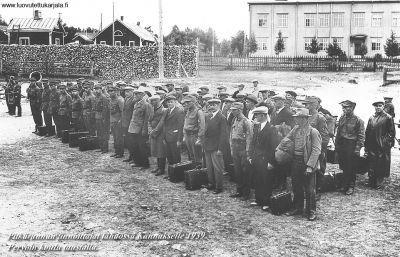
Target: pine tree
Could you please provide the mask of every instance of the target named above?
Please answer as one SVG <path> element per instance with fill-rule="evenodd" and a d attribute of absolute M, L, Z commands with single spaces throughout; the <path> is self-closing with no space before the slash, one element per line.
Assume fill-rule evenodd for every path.
<path fill-rule="evenodd" d="M 321 49 L 318 42 L 316 37 L 314 37 L 311 42 L 308 49 L 308 53 L 317 54 Z"/>
<path fill-rule="evenodd" d="M 279 31 L 278 36 L 278 38 L 274 48 L 276 55 L 280 55 L 278 54 L 282 52 L 286 49 L 285 48 L 284 40 L 283 40 L 281 31 Z"/>
<path fill-rule="evenodd" d="M 365 43 L 362 43 L 360 49 L 360 54 L 364 59 L 364 57 L 368 52 L 368 51 L 367 47 Z"/>
<path fill-rule="evenodd" d="M 338 57 L 343 55 L 344 53 L 343 51 L 338 44 L 336 38 L 335 40 L 334 38 L 333 43 L 334 44 L 330 43 L 326 51 L 327 52 L 328 56 L 333 57 Z"/>
<path fill-rule="evenodd" d="M 386 56 L 390 57 L 394 57 L 400 55 L 400 50 L 398 42 L 397 43 L 395 36 L 395 34 L 392 30 L 390 38 L 387 39 L 384 48 Z"/>
<path fill-rule="evenodd" d="M 248 43 L 247 49 L 248 51 L 248 53 L 253 53 L 257 51 L 258 47 L 256 39 L 254 33 L 251 33 L 250 37 L 247 43 Z"/>

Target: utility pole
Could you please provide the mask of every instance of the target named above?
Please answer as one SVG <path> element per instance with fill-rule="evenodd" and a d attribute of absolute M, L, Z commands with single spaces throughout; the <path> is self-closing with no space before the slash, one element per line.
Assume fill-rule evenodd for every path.
<path fill-rule="evenodd" d="M 212 30 L 212 57 L 214 57 L 215 53 L 215 47 L 214 43 L 215 33 L 213 28 Z"/>
<path fill-rule="evenodd" d="M 115 22 L 114 17 L 114 0 L 113 2 L 113 14 L 112 29 L 112 46 L 115 46 L 115 42 L 114 31 L 115 33 L 114 29 L 115 31 L 114 20 Z"/>
<path fill-rule="evenodd" d="M 162 4 L 162 0 L 159 0 L 159 44 L 158 48 L 159 56 L 159 79 L 163 79 L 164 77 L 164 70 L 163 51 L 163 29 Z"/>

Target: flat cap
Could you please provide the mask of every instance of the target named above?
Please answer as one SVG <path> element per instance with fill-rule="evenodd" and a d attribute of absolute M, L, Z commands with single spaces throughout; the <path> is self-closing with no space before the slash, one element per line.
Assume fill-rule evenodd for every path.
<path fill-rule="evenodd" d="M 214 98 L 210 99 L 206 102 L 210 104 L 211 103 L 221 103 L 221 100 L 219 99 Z"/>
<path fill-rule="evenodd" d="M 247 96 L 247 94 L 243 92 L 238 92 L 240 93 L 236 94 L 236 97 L 239 98 L 243 98 Z"/>
<path fill-rule="evenodd" d="M 157 89 L 156 94 L 161 95 L 165 95 L 166 93 L 166 91 L 164 90 L 158 90 Z"/>
<path fill-rule="evenodd" d="M 351 107 L 356 106 L 356 103 L 349 100 L 346 100 L 341 102 L 338 104 L 342 105 L 342 107 L 350 106 Z"/>
<path fill-rule="evenodd" d="M 258 106 L 260 107 L 256 107 L 253 111 L 253 114 L 268 114 L 269 109 L 267 108 L 269 107 L 263 106 Z"/>
<path fill-rule="evenodd" d="M 274 100 L 286 100 L 286 98 L 282 95 L 275 95 L 271 98 Z"/>
<path fill-rule="evenodd" d="M 374 100 L 372 104 L 374 106 L 378 106 L 376 105 L 380 104 L 384 105 L 385 104 L 384 101 L 379 98 L 378 98 L 374 99 Z"/>
<path fill-rule="evenodd" d="M 297 97 L 297 93 L 293 91 L 289 90 L 290 91 L 285 91 L 286 94 L 289 94 L 294 97 Z"/>
<path fill-rule="evenodd" d="M 125 90 L 135 90 L 135 88 L 131 86 L 127 85 L 129 86 L 126 86 L 122 89 Z"/>
<path fill-rule="evenodd" d="M 390 100 L 394 98 L 390 96 L 385 96 L 383 98 L 385 99 L 389 99 Z"/>
<path fill-rule="evenodd" d="M 215 97 L 211 94 L 206 94 L 202 96 L 202 99 L 211 99 Z"/>
<path fill-rule="evenodd" d="M 184 97 L 183 98 L 181 102 L 183 103 L 188 102 L 194 102 L 195 100 L 194 96 L 188 95 Z"/>
<path fill-rule="evenodd" d="M 174 94 L 167 94 L 165 98 L 166 101 L 172 100 L 176 100 L 176 96 L 175 98 Z"/>
<path fill-rule="evenodd" d="M 232 103 L 232 104 L 230 108 L 232 110 L 238 109 L 243 110 L 244 106 L 244 104 L 240 102 L 236 102 Z"/>
<path fill-rule="evenodd" d="M 296 117 L 310 117 L 311 115 L 309 114 L 309 110 L 306 108 L 298 108 L 294 109 L 295 113 L 291 116 Z"/>
<path fill-rule="evenodd" d="M 232 103 L 236 101 L 234 98 L 230 97 L 227 98 L 226 99 L 225 97 L 224 102 L 232 102 Z"/>
<path fill-rule="evenodd" d="M 244 98 L 251 101 L 255 103 L 256 105 L 258 102 L 258 100 L 256 96 L 251 94 L 249 95 L 248 95 Z"/>
<path fill-rule="evenodd" d="M 149 101 L 154 100 L 160 100 L 161 99 L 159 95 L 155 94 L 148 98 Z"/>
<path fill-rule="evenodd" d="M 258 82 L 258 80 L 254 79 L 253 81 L 252 79 L 252 83 Z"/>
<path fill-rule="evenodd" d="M 205 85 L 202 86 L 198 88 L 201 89 L 209 90 L 209 87 Z"/>

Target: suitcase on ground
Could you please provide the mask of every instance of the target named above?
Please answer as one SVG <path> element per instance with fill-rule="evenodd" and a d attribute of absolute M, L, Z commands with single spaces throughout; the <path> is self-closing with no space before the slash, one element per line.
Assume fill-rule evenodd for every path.
<path fill-rule="evenodd" d="M 87 137 L 82 137 L 78 139 L 78 142 L 79 150 L 82 151 L 92 150 L 99 149 L 99 143 L 97 137 L 98 136 L 85 136 Z"/>
<path fill-rule="evenodd" d="M 62 130 L 62 135 L 61 139 L 62 143 L 69 143 L 69 133 L 74 132 L 71 130 Z"/>
<path fill-rule="evenodd" d="M 194 169 L 196 166 L 196 164 L 191 161 L 186 161 L 184 162 L 183 162 L 171 165 L 168 165 L 168 176 L 170 181 L 173 182 L 179 182 L 184 181 L 184 176 L 185 178 L 184 171 Z"/>
<path fill-rule="evenodd" d="M 334 173 L 334 175 L 336 188 L 342 188 L 344 185 L 344 175 L 342 170 L 340 170 Z"/>
<path fill-rule="evenodd" d="M 291 193 L 287 192 L 284 192 L 280 193 L 271 197 L 270 200 L 270 209 L 273 215 L 280 215 L 292 209 L 293 205 L 293 203 Z"/>
<path fill-rule="evenodd" d="M 69 147 L 78 147 L 79 145 L 79 138 L 87 136 L 89 136 L 89 132 L 70 132 L 69 135 Z"/>
<path fill-rule="evenodd" d="M 56 134 L 55 127 L 54 125 L 50 127 L 50 131 L 47 131 L 48 135 L 50 136 L 54 136 Z"/>
<path fill-rule="evenodd" d="M 327 152 L 327 162 L 333 164 L 337 164 L 339 163 L 338 159 L 338 155 L 335 151 L 335 150 L 328 149 Z"/>
<path fill-rule="evenodd" d="M 335 191 L 336 187 L 335 182 L 335 174 L 330 172 L 328 172 L 319 177 L 318 190 L 320 192 L 331 192 Z"/>
<path fill-rule="evenodd" d="M 200 168 L 198 169 L 188 170 L 184 172 L 185 187 L 189 190 L 195 190 L 200 189 L 203 185 L 207 185 L 208 183 L 207 170 L 206 168 Z"/>
<path fill-rule="evenodd" d="M 45 136 L 47 133 L 47 127 L 45 126 L 42 126 L 38 127 L 38 135 L 41 136 Z"/>

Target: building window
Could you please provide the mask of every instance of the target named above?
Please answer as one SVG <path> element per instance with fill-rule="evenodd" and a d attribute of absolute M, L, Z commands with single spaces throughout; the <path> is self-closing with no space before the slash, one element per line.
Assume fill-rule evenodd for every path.
<path fill-rule="evenodd" d="M 329 13 L 321 13 L 317 14 L 319 15 L 319 26 L 322 27 L 329 27 L 329 23 L 330 15 Z"/>
<path fill-rule="evenodd" d="M 102 45 L 106 45 L 106 41 L 100 41 L 101 46 Z"/>
<path fill-rule="evenodd" d="M 315 27 L 316 21 L 316 13 L 307 13 L 303 14 L 305 15 L 305 27 Z"/>
<path fill-rule="evenodd" d="M 371 19 L 371 23 L 372 27 L 381 27 L 382 25 L 382 23 L 383 13 L 372 13 Z"/>
<path fill-rule="evenodd" d="M 115 41 L 115 46 L 121 46 L 121 41 Z"/>
<path fill-rule="evenodd" d="M 344 13 L 342 12 L 334 12 L 336 13 L 332 13 L 332 27 L 344 27 Z"/>
<path fill-rule="evenodd" d="M 55 45 L 60 45 L 60 39 L 59 38 L 55 38 Z"/>
<path fill-rule="evenodd" d="M 333 37 L 332 40 L 332 45 L 335 39 L 337 43 L 340 48 L 343 49 L 343 38 L 341 37 Z"/>
<path fill-rule="evenodd" d="M 325 38 L 321 37 L 322 38 L 318 38 L 318 41 L 320 45 L 320 47 L 322 50 L 326 50 L 328 48 L 329 44 L 329 38 Z"/>
<path fill-rule="evenodd" d="M 131 47 L 135 46 L 135 41 L 129 41 L 129 46 Z"/>
<path fill-rule="evenodd" d="M 371 38 L 371 50 L 374 51 L 380 51 L 381 49 L 381 38 Z"/>
<path fill-rule="evenodd" d="M 261 14 L 262 13 L 258 14 L 258 26 L 261 27 L 267 27 L 267 24 L 268 14 L 263 13 Z"/>
<path fill-rule="evenodd" d="M 278 20 L 277 25 L 277 27 L 288 27 L 288 13 L 278 13 L 277 16 Z"/>
<path fill-rule="evenodd" d="M 304 38 L 304 50 L 307 51 L 308 51 L 311 44 L 313 38 Z"/>
<path fill-rule="evenodd" d="M 119 30 L 117 30 L 114 32 L 114 36 L 123 36 L 123 33 Z"/>
<path fill-rule="evenodd" d="M 400 25 L 400 12 L 393 12 L 392 15 L 392 26 L 395 27 L 399 27 Z"/>
<path fill-rule="evenodd" d="M 288 44 L 288 38 L 286 37 L 282 37 L 283 42 L 284 46 L 284 48 L 282 52 L 284 53 L 285 52 L 289 49 Z M 277 36 L 274 43 L 275 45 L 276 43 L 277 42 L 279 38 Z"/>
<path fill-rule="evenodd" d="M 20 37 L 19 40 L 19 44 L 22 45 L 30 45 L 30 38 L 28 37 Z"/>
<path fill-rule="evenodd" d="M 257 43 L 258 51 L 267 51 L 268 49 L 268 47 L 269 41 L 267 37 L 257 37 L 256 39 Z"/>
<path fill-rule="evenodd" d="M 355 27 L 364 27 L 364 25 L 365 13 L 363 12 L 357 12 L 353 13 L 353 23 Z"/>

